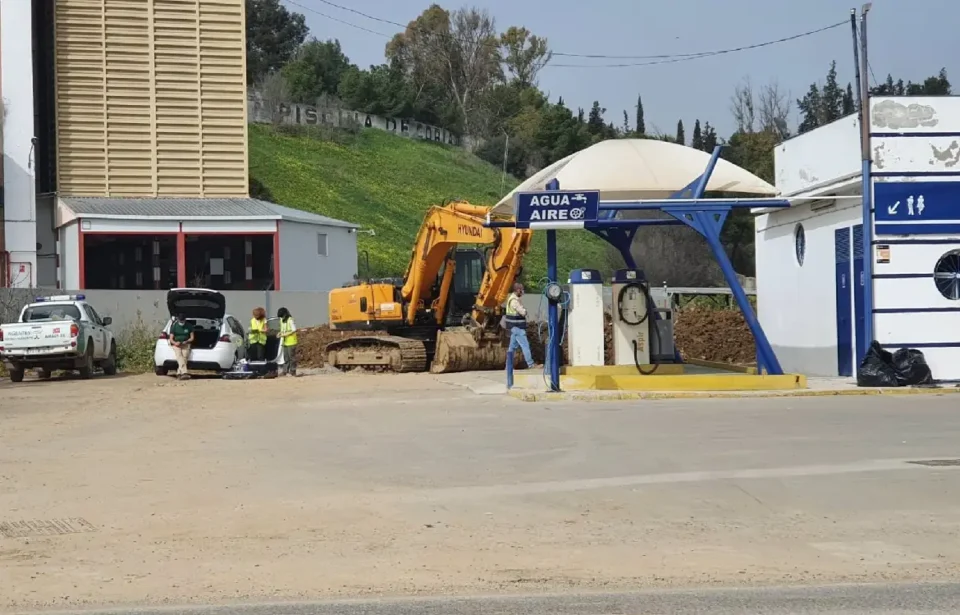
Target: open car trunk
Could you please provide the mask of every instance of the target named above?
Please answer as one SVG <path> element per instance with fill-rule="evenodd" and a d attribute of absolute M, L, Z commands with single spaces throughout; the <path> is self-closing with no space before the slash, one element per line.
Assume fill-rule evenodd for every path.
<path fill-rule="evenodd" d="M 183 313 L 186 319 L 200 320 L 198 319 L 221 322 L 225 315 L 225 298 L 220 292 L 208 289 L 192 288 L 176 288 L 168 291 L 167 296 L 168 308 L 171 318 Z"/>
<path fill-rule="evenodd" d="M 193 319 L 187 319 L 186 323 L 188 327 L 192 327 L 194 332 L 194 341 L 191 349 L 213 349 L 217 344 L 219 340 L 221 332 L 221 320 Z"/>

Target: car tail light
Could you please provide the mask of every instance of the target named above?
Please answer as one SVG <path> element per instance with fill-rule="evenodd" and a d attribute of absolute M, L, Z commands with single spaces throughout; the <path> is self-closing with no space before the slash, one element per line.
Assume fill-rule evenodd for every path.
<path fill-rule="evenodd" d="M 219 338 L 219 342 L 222 342 L 229 343 L 232 341 L 229 335 L 223 335 Z"/>
<path fill-rule="evenodd" d="M 79 335 L 79 327 L 76 323 L 72 323 L 70 326 L 70 331 L 71 337 L 78 337 Z"/>
<path fill-rule="evenodd" d="M 167 340 L 169 337 L 167 333 L 165 332 L 161 332 L 158 338 L 158 339 L 163 340 Z"/>
<path fill-rule="evenodd" d="M 0 331 L 0 341 L 3 341 L 3 332 L 1 328 Z"/>

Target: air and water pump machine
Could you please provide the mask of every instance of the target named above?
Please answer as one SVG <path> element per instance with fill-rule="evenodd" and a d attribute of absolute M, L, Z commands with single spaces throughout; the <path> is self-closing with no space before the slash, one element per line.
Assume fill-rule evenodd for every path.
<path fill-rule="evenodd" d="M 566 316 L 569 339 L 568 357 L 570 366 L 603 366 L 605 357 L 604 344 L 604 325 L 603 280 L 599 271 L 588 269 L 577 269 L 570 272 L 568 283 L 570 300 Z"/>
<path fill-rule="evenodd" d="M 670 299 L 665 290 L 651 288 L 640 270 L 622 269 L 614 272 L 611 289 L 612 293 L 611 309 L 613 329 L 614 365 L 635 365 L 640 373 L 649 374 L 655 372 L 657 364 L 674 362 L 673 326 Z M 651 363 L 654 367 L 646 368 Z"/>

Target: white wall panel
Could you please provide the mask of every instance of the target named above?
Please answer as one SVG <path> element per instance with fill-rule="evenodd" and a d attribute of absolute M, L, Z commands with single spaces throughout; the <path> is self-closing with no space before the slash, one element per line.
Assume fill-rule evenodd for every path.
<path fill-rule="evenodd" d="M 872 134 L 895 133 L 946 133 L 953 132 L 960 133 L 960 96 L 920 97 L 873 97 L 870 101 L 871 112 L 870 129 Z"/>
<path fill-rule="evenodd" d="M 775 175 L 777 188 L 785 195 L 794 195 L 817 188 L 860 173 L 861 167 L 860 138 L 859 122 L 856 116 L 852 115 L 788 140 L 775 148 Z"/>
<path fill-rule="evenodd" d="M 883 137 L 875 136 L 871 139 L 873 155 L 873 168 L 876 173 L 960 172 L 960 134 L 953 136 L 941 136 Z M 953 181 L 958 181 L 960 178 L 954 176 Z M 930 181 L 928 176 L 925 180 Z"/>
<path fill-rule="evenodd" d="M 177 233 L 180 229 L 179 221 L 157 220 L 125 220 L 109 219 L 81 218 L 80 223 L 81 232 L 138 233 Z"/>
<path fill-rule="evenodd" d="M 759 320 L 784 370 L 814 375 L 834 375 L 838 373 L 837 360 L 835 258 L 834 230 L 859 224 L 861 216 L 859 202 L 843 201 L 843 208 L 812 212 L 808 203 L 757 217 L 756 263 Z M 803 266 L 796 263 L 795 232 L 798 223 L 803 224 L 806 246 Z"/>
<path fill-rule="evenodd" d="M 203 233 L 250 233 L 275 232 L 277 228 L 277 220 L 228 220 L 187 220 L 182 222 L 183 232 L 192 234 Z"/>

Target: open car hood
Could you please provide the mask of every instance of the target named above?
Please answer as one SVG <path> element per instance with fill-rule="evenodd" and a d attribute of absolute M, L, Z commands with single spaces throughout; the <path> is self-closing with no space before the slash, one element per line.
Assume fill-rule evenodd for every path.
<path fill-rule="evenodd" d="M 221 320 L 225 314 L 225 297 L 219 292 L 214 290 L 197 288 L 176 288 L 167 292 L 167 303 L 169 312 L 172 317 L 180 313 L 184 314 L 186 318 L 196 319 Z"/>

